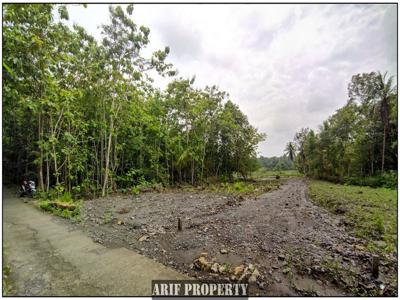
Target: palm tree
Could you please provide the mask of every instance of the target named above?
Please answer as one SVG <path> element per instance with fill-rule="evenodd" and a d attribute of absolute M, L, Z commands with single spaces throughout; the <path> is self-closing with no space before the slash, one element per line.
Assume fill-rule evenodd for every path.
<path fill-rule="evenodd" d="M 290 160 L 293 161 L 295 156 L 295 146 L 293 142 L 288 142 L 285 149 L 285 154 L 287 154 Z"/>
<path fill-rule="evenodd" d="M 381 172 L 384 173 L 384 168 L 386 145 L 386 139 L 389 132 L 387 131 L 390 129 L 389 122 L 389 104 L 391 97 L 394 97 L 396 93 L 396 88 L 393 84 L 393 76 L 387 77 L 387 72 L 383 75 L 378 71 L 377 81 L 379 90 L 379 100 L 375 109 L 379 110 L 380 115 L 383 125 L 383 134 L 382 153 L 382 157 Z"/>

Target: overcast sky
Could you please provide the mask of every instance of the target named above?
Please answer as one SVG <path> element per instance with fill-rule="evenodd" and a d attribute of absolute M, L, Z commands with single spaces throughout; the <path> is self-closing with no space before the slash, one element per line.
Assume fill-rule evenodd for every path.
<path fill-rule="evenodd" d="M 265 156 L 281 156 L 287 141 L 292 140 L 296 131 L 303 127 L 318 128 L 319 124 L 347 102 L 347 86 L 353 74 L 377 70 L 397 76 L 397 23 L 396 5 L 357 4 L 321 5 L 278 5 L 274 4 L 248 5 L 151 5 L 137 4 L 134 9 L 133 18 L 137 24 L 148 26 L 151 30 L 149 52 L 168 45 L 171 49 L 169 60 L 178 68 L 180 77 L 191 77 L 196 74 L 196 86 L 215 85 L 228 92 L 233 100 L 248 117 L 250 122 L 267 135 L 267 140 L 259 145 L 259 154 Z M 86 9 L 81 6 L 69 5 L 70 21 L 81 25 L 97 38 L 101 38 L 98 25 L 108 22 L 108 5 L 103 4 L 89 5 Z M 158 84 L 162 87 L 166 83 L 157 79 Z"/>

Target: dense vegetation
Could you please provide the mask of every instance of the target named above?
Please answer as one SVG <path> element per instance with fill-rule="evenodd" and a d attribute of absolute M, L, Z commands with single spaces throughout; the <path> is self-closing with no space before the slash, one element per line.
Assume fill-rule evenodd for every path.
<path fill-rule="evenodd" d="M 24 175 L 36 180 L 41 191 L 49 191 L 53 186 L 61 193 L 68 190 L 74 193 L 100 193 L 104 195 L 111 190 L 124 189 L 150 181 L 170 185 L 180 182 L 199 183 L 211 177 L 232 179 L 234 172 L 244 177 L 256 166 L 256 146 L 264 137 L 249 123 L 247 118 L 229 98 L 227 94 L 216 87 L 194 88 L 194 79 L 189 80 L 176 77 L 176 71 L 166 60 L 170 48 L 154 52 L 150 58 L 143 57 L 143 50 L 149 43 L 149 28 L 135 24 L 132 19 L 133 5 L 128 5 L 125 12 L 121 7 L 110 7 L 110 22 L 102 27 L 102 42 L 97 41 L 82 28 L 76 25 L 71 29 L 62 21 L 68 18 L 67 6 L 46 4 L 4 4 L 3 12 L 3 181 L 18 183 Z M 156 88 L 148 71 L 171 77 L 171 82 L 164 91 Z"/>
<path fill-rule="evenodd" d="M 293 161 L 288 157 L 290 156 L 285 156 L 275 157 L 277 156 L 271 157 L 266 157 L 260 156 L 258 159 L 259 165 L 269 171 L 277 171 L 294 170 L 295 168 Z"/>
<path fill-rule="evenodd" d="M 338 110 L 328 120 L 324 121 L 318 132 L 305 128 L 296 134 L 294 141 L 290 143 L 295 150 L 295 160 L 300 171 L 306 175 L 338 182 L 346 182 L 350 184 L 393 187 L 397 186 L 397 88 L 393 84 L 393 78 L 377 72 L 354 75 L 348 88 L 349 96 L 347 104 Z"/>

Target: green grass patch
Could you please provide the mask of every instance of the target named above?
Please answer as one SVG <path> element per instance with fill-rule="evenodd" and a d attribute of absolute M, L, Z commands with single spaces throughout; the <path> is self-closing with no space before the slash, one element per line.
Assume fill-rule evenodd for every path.
<path fill-rule="evenodd" d="M 2 269 L 2 288 L 3 296 L 9 296 L 12 288 L 10 280 L 11 269 L 10 266 L 6 265 L 4 265 Z"/>
<path fill-rule="evenodd" d="M 378 252 L 383 251 L 388 253 L 396 251 L 397 239 L 397 190 L 385 188 L 375 188 L 360 186 L 356 186 L 335 184 L 323 181 L 312 180 L 309 187 L 309 196 L 315 203 L 324 207 L 334 213 L 343 215 L 347 225 L 351 228 L 353 234 L 367 241 L 369 249 L 374 252 Z"/>
<path fill-rule="evenodd" d="M 264 168 L 260 168 L 253 173 L 252 172 L 251 177 L 255 179 L 270 178 L 275 178 L 279 175 L 279 178 L 287 178 L 298 177 L 302 177 L 303 175 L 296 170 L 291 170 L 275 171 L 267 170 Z"/>
<path fill-rule="evenodd" d="M 53 199 L 49 199 L 49 197 L 44 198 L 40 198 L 37 203 L 37 206 L 41 209 L 48 212 L 61 217 L 78 221 L 80 217 L 80 212 L 82 201 L 80 200 L 73 200 L 70 193 L 66 192 Z"/>
<path fill-rule="evenodd" d="M 206 189 L 215 192 L 222 193 L 232 195 L 242 195 L 257 196 L 270 191 L 277 189 L 282 184 L 281 180 L 273 179 L 269 180 L 245 181 L 238 181 L 231 183 L 225 183 L 213 184 Z"/>

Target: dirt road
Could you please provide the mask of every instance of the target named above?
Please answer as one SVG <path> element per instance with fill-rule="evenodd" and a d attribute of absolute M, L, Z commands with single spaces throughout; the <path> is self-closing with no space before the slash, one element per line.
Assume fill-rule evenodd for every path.
<path fill-rule="evenodd" d="M 242 265 L 256 267 L 260 274 L 250 290 L 253 294 L 278 296 L 289 295 L 393 295 L 397 289 L 397 261 L 396 257 L 381 256 L 380 277 L 374 280 L 371 275 L 371 255 L 363 241 L 352 236 L 340 216 L 332 214 L 310 202 L 306 195 L 307 185 L 304 179 L 291 179 L 277 190 L 255 198 L 238 198 L 200 191 L 190 192 L 145 193 L 139 196 L 115 196 L 85 202 L 82 217 L 82 224 L 90 233 L 94 240 L 107 246 L 126 246 L 189 275 L 201 279 L 209 279 L 220 278 L 234 281 L 238 279 L 229 271 Z M 204 270 L 199 270 L 193 262 L 201 255 L 205 256 L 206 262 L 211 264 Z M 177 231 L 177 217 L 182 219 L 183 231 Z M 224 266 L 225 270 L 210 269 L 216 262 L 218 266 Z"/>
<path fill-rule="evenodd" d="M 11 269 L 11 287 L 10 295 L 23 296 L 96 296 L 110 296 L 151 295 L 151 279 L 183 279 L 187 277 L 150 259 L 125 248 L 108 248 L 93 242 L 87 235 L 66 221 L 39 211 L 11 194 L 3 191 L 3 251 L 4 265 L 9 265 Z"/>

